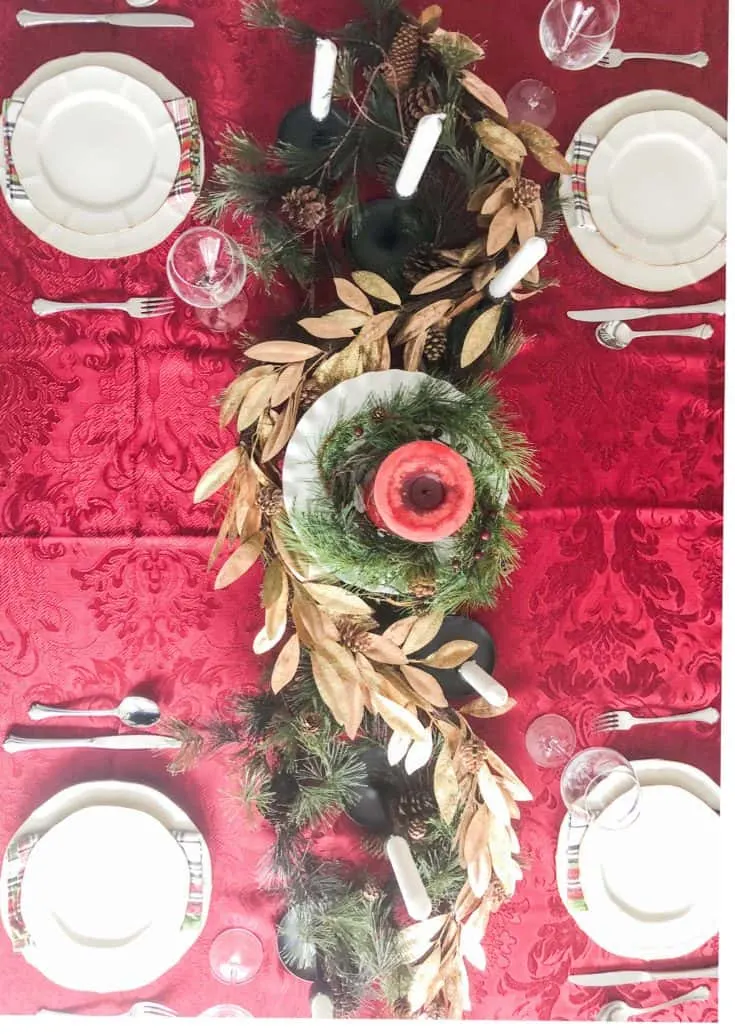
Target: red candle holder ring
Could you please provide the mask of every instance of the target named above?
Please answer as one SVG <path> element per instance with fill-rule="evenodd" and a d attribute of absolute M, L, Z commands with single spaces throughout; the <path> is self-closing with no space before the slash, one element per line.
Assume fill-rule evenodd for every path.
<path fill-rule="evenodd" d="M 474 478 L 467 462 L 462 455 L 443 443 L 428 441 L 415 441 L 397 448 L 387 456 L 364 486 L 365 513 L 376 527 L 407 540 L 417 542 L 435 542 L 455 534 L 466 522 L 472 511 L 475 495 Z"/>

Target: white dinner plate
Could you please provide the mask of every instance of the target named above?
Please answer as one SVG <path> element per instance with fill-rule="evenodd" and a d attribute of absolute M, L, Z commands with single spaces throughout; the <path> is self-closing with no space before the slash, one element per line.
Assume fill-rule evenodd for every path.
<path fill-rule="evenodd" d="M 21 901 L 23 918 L 32 925 L 34 940 L 21 951 L 27 962 L 57 985 L 76 991 L 107 993 L 135 990 L 153 982 L 175 965 L 198 938 L 205 925 L 212 891 L 212 870 L 209 852 L 202 837 L 202 921 L 182 924 L 180 890 L 184 874 L 179 857 L 170 853 L 174 847 L 184 861 L 188 887 L 188 867 L 181 847 L 170 834 L 175 831 L 187 831 L 202 836 L 182 809 L 159 791 L 141 784 L 117 781 L 79 783 L 55 795 L 38 807 L 16 832 L 12 841 L 31 833 L 44 834 L 31 851 L 24 876 Z M 102 925 L 84 902 L 84 887 L 72 877 L 69 902 L 64 902 L 58 892 L 72 873 L 60 873 L 58 885 L 52 875 L 47 893 L 26 890 L 25 879 L 38 880 L 37 864 L 48 875 L 49 857 L 72 850 L 71 843 L 81 832 L 73 827 L 78 820 L 86 838 L 90 828 L 87 819 L 76 820 L 58 835 L 52 833 L 70 818 L 101 807 L 106 811 L 124 809 L 151 819 L 154 825 L 137 818 L 128 820 L 145 839 L 144 851 L 136 861 L 124 848 L 119 863 L 107 854 L 107 862 L 112 868 L 108 894 L 124 895 L 129 905 L 130 915 L 112 901 L 99 906 L 105 913 Z M 127 866 L 139 882 L 143 870 L 148 873 L 163 900 L 153 908 L 149 893 L 142 891 L 140 904 L 134 904 L 129 897 L 130 881 L 125 889 L 120 865 Z M 9 932 L 7 848 L 0 874 L 0 917 L 5 930 Z M 101 901 L 102 884 L 90 876 L 90 902 Z M 171 890 L 162 888 L 161 867 L 165 866 L 173 886 Z M 101 860 L 105 848 L 96 843 L 93 853 Z M 43 844 L 47 836 L 51 837 L 45 861 Z M 38 849 L 40 861 L 33 862 Z"/>
<path fill-rule="evenodd" d="M 699 260 L 723 240 L 726 230 L 727 144 L 711 128 L 692 115 L 679 111 L 647 111 L 622 119 L 600 141 L 589 161 L 586 178 L 591 214 L 598 231 L 614 245 L 635 259 L 654 265 L 683 265 Z"/>
<path fill-rule="evenodd" d="M 665 875 L 647 905 L 631 888 L 630 876 L 625 876 L 627 862 L 618 861 L 617 875 L 610 880 L 617 903 L 610 904 L 610 894 L 583 871 L 582 853 L 588 851 L 585 842 L 593 826 L 580 842 L 580 876 L 584 890 L 591 888 L 593 902 L 587 901 L 589 911 L 569 910 L 575 922 L 592 941 L 607 951 L 624 958 L 652 961 L 679 958 L 697 950 L 717 933 L 717 908 L 710 914 L 711 899 L 695 909 L 687 909 L 689 918 L 671 914 L 672 898 L 665 899 L 663 894 L 672 895 L 671 885 L 664 887 Z M 632 761 L 643 791 L 648 787 L 678 788 L 695 798 L 710 810 L 716 823 L 720 805 L 720 788 L 703 772 L 686 764 L 660 760 Z M 565 894 L 569 821 L 568 815 L 561 824 L 556 857 L 556 875 L 560 896 L 566 905 Z M 712 885 L 716 888 L 717 858 L 716 854 L 708 862 L 713 868 Z M 683 912 L 680 895 L 673 903 L 673 911 Z M 690 805 L 687 810 L 690 818 L 694 807 L 702 822 L 700 805 Z M 646 909 L 659 910 L 656 918 L 642 916 Z M 641 887 L 651 871 L 641 867 Z M 672 869 L 677 868 L 679 862 L 671 860 Z M 615 863 L 611 862 L 610 872 L 615 872 Z M 638 917 L 630 915 L 637 907 Z M 657 936 L 656 928 L 660 922 L 661 926 Z M 605 900 L 600 906 L 599 896 Z M 626 888 L 621 892 L 623 881 Z"/>
<path fill-rule="evenodd" d="M 8 198 L 3 151 L 0 147 L 0 187 L 12 213 L 40 239 L 73 256 L 90 259 L 110 259 L 143 253 L 161 243 L 183 222 L 193 206 L 195 199 L 191 194 L 169 197 L 151 217 L 135 226 L 110 233 L 88 235 L 63 227 L 43 214 L 29 201 L 12 201 Z M 161 74 L 143 62 L 126 54 L 111 52 L 84 52 L 48 62 L 34 71 L 11 95 L 19 100 L 24 100 L 42 84 L 52 78 L 78 68 L 89 66 L 108 68 L 126 74 L 149 88 L 164 102 L 183 97 L 183 92 Z M 204 137 L 200 141 L 199 179 L 195 189 L 198 194 L 204 181 Z"/>
<path fill-rule="evenodd" d="M 725 264 L 726 246 L 724 241 L 702 257 L 690 263 L 675 265 L 652 265 L 634 258 L 615 246 L 602 234 L 577 227 L 572 201 L 571 176 L 562 176 L 560 184 L 560 196 L 563 202 L 562 211 L 571 235 L 580 252 L 590 265 L 606 276 L 624 285 L 652 292 L 668 292 L 693 284 L 717 271 Z M 620 98 L 599 109 L 586 118 L 577 131 L 597 137 L 601 141 L 620 122 L 629 116 L 652 111 L 679 111 L 693 116 L 723 139 L 727 140 L 727 122 L 722 116 L 691 98 L 666 91 L 652 90 L 637 93 Z M 568 160 L 572 157 L 573 141 L 567 152 Z"/>
<path fill-rule="evenodd" d="M 169 194 L 177 174 L 180 158 L 180 143 L 166 105 L 153 90 L 129 75 L 102 66 L 87 66 L 67 71 L 48 80 L 31 92 L 21 108 L 11 140 L 12 155 L 21 184 L 31 202 L 50 219 L 66 228 L 87 234 L 113 233 L 146 221 L 162 206 Z"/>

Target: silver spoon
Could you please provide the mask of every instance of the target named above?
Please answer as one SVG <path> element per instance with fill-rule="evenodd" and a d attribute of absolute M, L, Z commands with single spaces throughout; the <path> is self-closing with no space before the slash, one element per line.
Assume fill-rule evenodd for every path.
<path fill-rule="evenodd" d="M 666 337 L 673 336 L 706 339 L 711 338 L 714 332 L 713 328 L 707 324 L 701 324 L 693 328 L 652 331 L 633 331 L 625 321 L 608 321 L 598 325 L 595 332 L 598 342 L 607 348 L 620 350 L 628 346 L 637 337 Z"/>
<path fill-rule="evenodd" d="M 656 1005 L 643 1008 L 632 1007 L 621 1000 L 612 1001 L 603 1007 L 596 1016 L 594 1020 L 613 1022 L 620 1021 L 625 1022 L 632 1016 L 648 1013 L 664 1009 L 676 1004 L 692 1000 L 707 1000 L 710 996 L 709 987 L 701 986 L 685 994 L 662 1002 Z"/>
<path fill-rule="evenodd" d="M 133 727 L 145 727 L 155 725 L 159 720 L 161 715 L 159 706 L 156 702 L 145 697 L 129 696 L 124 698 L 116 708 L 110 709 L 76 710 L 78 709 L 52 707 L 37 703 L 31 705 L 28 712 L 29 719 L 36 721 L 52 717 L 72 716 L 77 717 L 117 717 L 123 724 Z"/>
<path fill-rule="evenodd" d="M 134 8 L 143 8 L 155 5 L 159 0 L 126 0 L 127 5 Z"/>

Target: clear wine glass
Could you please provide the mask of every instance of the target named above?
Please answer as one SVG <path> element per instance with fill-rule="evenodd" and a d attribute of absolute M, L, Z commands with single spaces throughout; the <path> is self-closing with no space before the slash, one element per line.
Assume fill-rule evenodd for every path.
<path fill-rule="evenodd" d="M 536 79 L 524 79 L 514 85 L 505 98 L 509 120 L 513 123 L 521 121 L 529 122 L 545 129 L 554 119 L 557 108 L 554 91 L 547 85 Z"/>
<path fill-rule="evenodd" d="M 581 70 L 596 64 L 611 47 L 620 13 L 619 0 L 551 0 L 543 12 L 540 22 L 540 43 L 547 57 L 556 66 L 570 70 Z"/>
<path fill-rule="evenodd" d="M 554 714 L 547 714 L 538 717 L 528 727 L 525 740 L 528 753 L 537 765 L 548 768 L 561 767 L 572 757 L 576 744 L 576 734 L 571 724 L 562 716 Z"/>
<path fill-rule="evenodd" d="M 640 796 L 640 784 L 631 763 L 622 755 L 609 748 L 594 747 L 585 750 L 571 758 L 561 775 L 561 795 L 567 809 L 572 815 L 588 823 L 594 821 L 606 829 L 619 830 L 628 826 L 637 818 Z"/>
<path fill-rule="evenodd" d="M 224 1018 L 252 1018 L 253 1014 L 238 1005 L 226 1003 L 222 1003 L 210 1007 L 198 1015 L 203 1017 Z"/>
<path fill-rule="evenodd" d="M 234 985 L 245 983 L 253 978 L 259 970 L 263 959 L 263 946 L 256 934 L 244 928 L 234 927 L 224 930 L 216 937 L 211 946 L 209 954 L 210 967 L 214 976 L 223 983 Z"/>
<path fill-rule="evenodd" d="M 194 227 L 181 235 L 170 249 L 167 260 L 167 275 L 172 289 L 183 301 L 195 308 L 200 321 L 214 331 L 227 332 L 240 327 L 247 313 L 248 301 L 244 289 L 247 273 L 247 263 L 241 248 L 230 236 L 212 227 Z"/>

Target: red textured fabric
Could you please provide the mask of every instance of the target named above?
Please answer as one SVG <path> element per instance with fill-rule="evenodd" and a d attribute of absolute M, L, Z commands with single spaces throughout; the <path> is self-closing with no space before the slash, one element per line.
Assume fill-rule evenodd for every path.
<path fill-rule="evenodd" d="M 553 709 L 572 719 L 583 743 L 587 718 L 614 705 L 658 713 L 719 704 L 720 668 L 723 320 L 710 341 L 654 339 L 615 354 L 596 345 L 591 327 L 566 321 L 567 307 L 651 302 L 652 297 L 614 284 L 588 268 L 564 232 L 551 249 L 545 272 L 562 282 L 518 309 L 531 342 L 500 377 L 500 388 L 536 448 L 546 490 L 522 498 L 523 564 L 496 610 L 480 616 L 498 643 L 497 675 L 519 700 L 515 710 L 481 730 L 532 789 L 536 800 L 524 807 L 519 839 L 530 867 L 512 902 L 492 920 L 486 940 L 487 973 L 470 970 L 475 1019 L 587 1019 L 616 992 L 575 987 L 565 982 L 569 970 L 625 965 L 591 944 L 565 912 L 554 885 L 553 854 L 562 813 L 557 772 L 537 769 L 525 753 L 523 733 L 534 716 Z M 232 376 L 236 355 L 232 342 L 201 329 L 182 305 L 171 318 L 136 322 L 121 314 L 33 318 L 33 297 L 106 299 L 166 292 L 165 246 L 129 259 L 96 263 L 67 258 L 33 237 L 0 205 L 0 680 L 2 733 L 20 727 L 32 700 L 113 702 L 135 687 L 149 686 L 167 711 L 185 718 L 207 718 L 225 706 L 231 692 L 256 684 L 260 663 L 249 647 L 259 623 L 257 570 L 225 592 L 214 593 L 206 561 L 217 516 L 217 504 L 192 507 L 192 490 L 200 474 L 232 441 L 218 429 L 213 399 Z M 284 973 L 277 962 L 272 923 L 279 906 L 258 892 L 257 867 L 270 835 L 246 831 L 224 759 L 210 760 L 182 777 L 167 776 L 164 760 L 138 754 L 52 753 L 0 756 L 0 850 L 32 809 L 56 791 L 79 780 L 116 777 L 149 781 L 180 801 L 204 830 L 213 853 L 215 889 L 209 921 L 196 947 L 164 978 L 136 993 L 101 998 L 56 989 L 0 940 L 0 1013 L 30 1013 L 42 1007 L 113 1014 L 142 998 L 157 1000 L 189 1016 L 223 999 L 239 1003 L 258 1016 L 308 1016 L 308 987 Z M 81 50 L 125 50 L 158 68 L 198 100 L 210 164 L 225 125 L 242 125 L 269 141 L 284 110 L 307 97 L 311 56 L 293 51 L 281 35 L 242 27 L 239 0 L 173 0 L 165 6 L 196 18 L 194 32 L 131 31 L 96 28 L 20 30 L 10 3 L 0 9 L 0 94 L 5 97 L 42 61 Z M 540 76 L 558 92 L 555 134 L 566 144 L 584 115 L 615 97 L 649 87 L 685 92 L 725 114 L 725 0 L 625 0 L 616 44 L 625 49 L 710 52 L 708 70 L 638 62 L 575 73 L 552 69 L 536 42 L 541 0 L 502 5 L 445 0 L 445 24 L 488 41 L 481 73 L 503 94 L 519 77 Z M 633 758 L 660 757 L 693 763 L 719 778 L 719 728 L 684 725 L 618 735 L 609 741 Z M 265 947 L 263 970 L 252 984 L 230 991 L 210 977 L 206 953 L 215 934 L 231 923 L 243 923 L 260 933 Z M 291 1 L 288 7 L 326 29 L 357 13 L 356 0 Z M 720 274 L 660 302 L 679 304 L 722 297 L 725 278 Z M 692 986 L 665 983 L 623 989 L 622 998 L 645 1005 Z M 717 984 L 710 1002 L 685 1004 L 659 1018 L 715 1021 Z M 248 326 L 255 334 L 287 299 L 270 301 L 254 288 Z M 341 823 L 320 850 L 356 854 L 348 825 Z M 712 962 L 716 943 L 692 956 L 692 964 Z"/>

